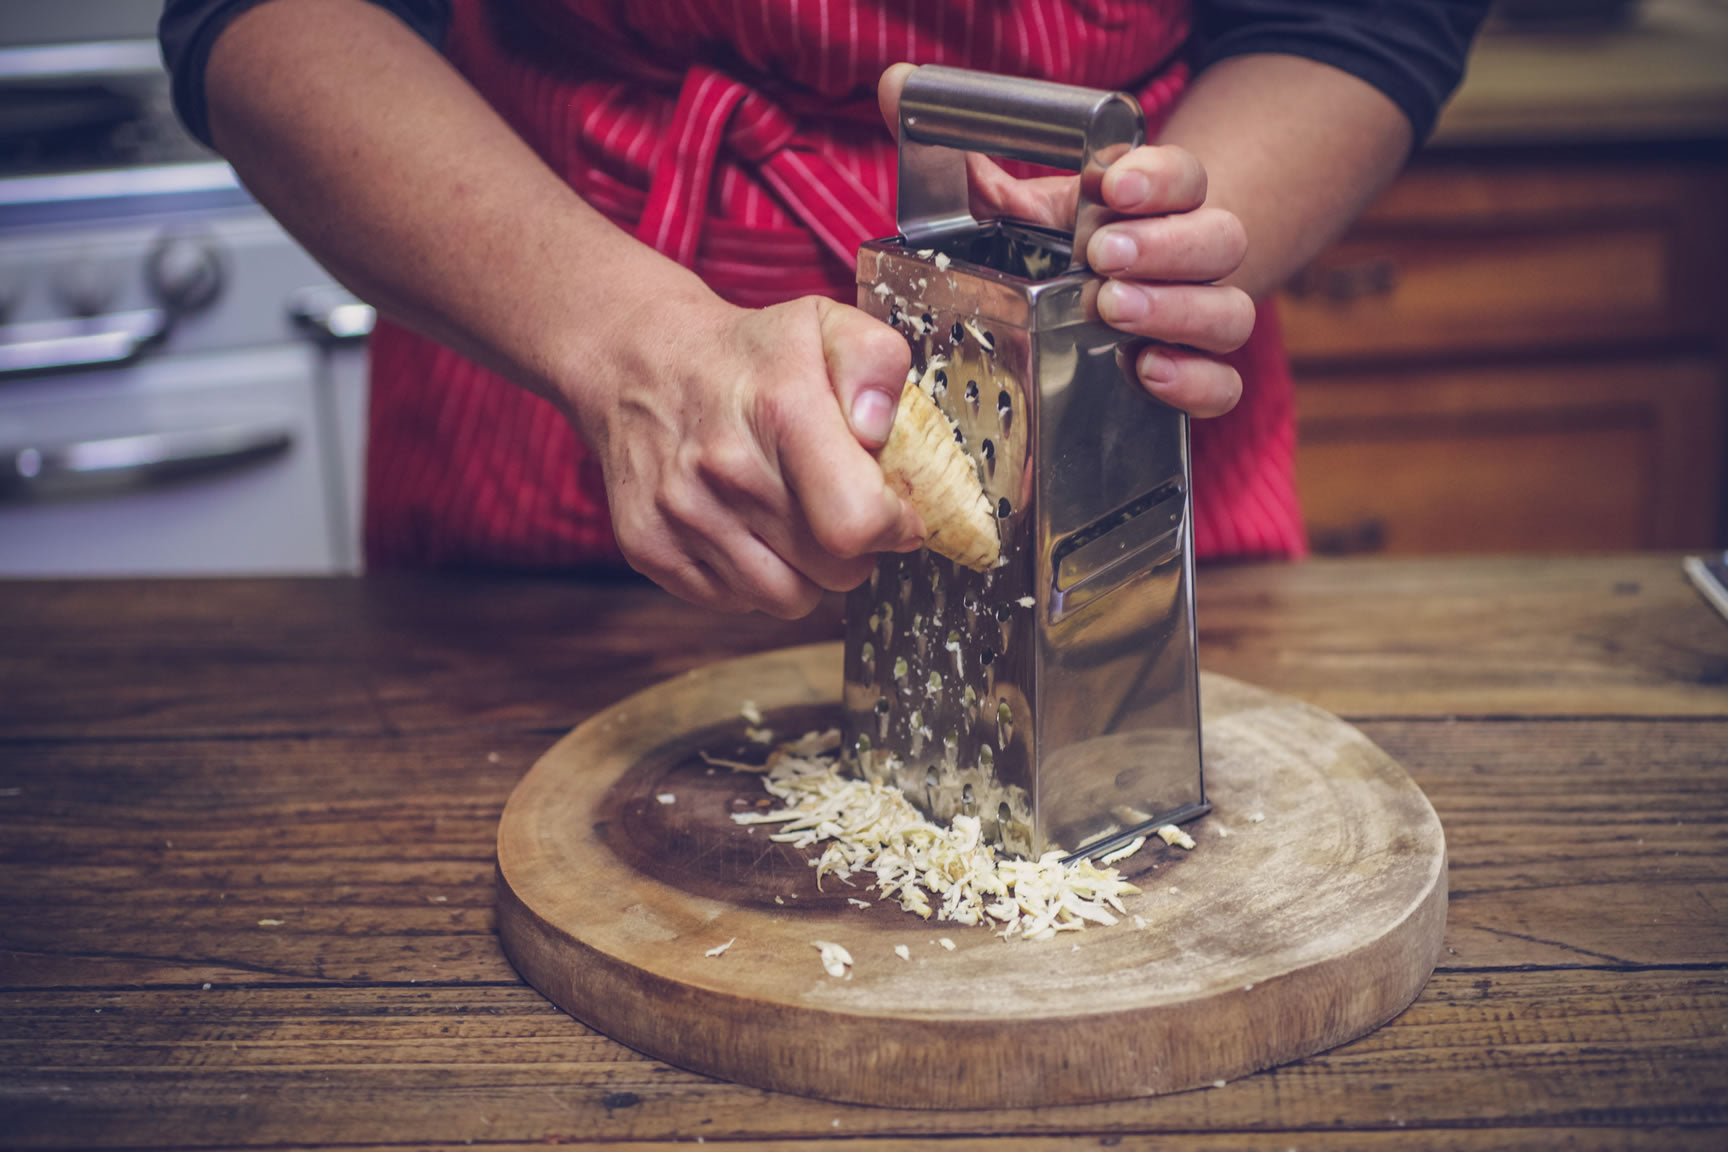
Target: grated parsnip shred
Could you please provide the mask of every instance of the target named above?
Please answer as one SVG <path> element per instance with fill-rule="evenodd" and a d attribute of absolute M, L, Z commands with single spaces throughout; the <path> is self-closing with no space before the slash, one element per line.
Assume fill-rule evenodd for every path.
<path fill-rule="evenodd" d="M 1174 825 L 1164 825 L 1156 829 L 1156 834 L 1167 844 L 1180 847 L 1186 850 L 1192 850 L 1196 847 L 1196 843 L 1186 832 Z"/>
<path fill-rule="evenodd" d="M 836 978 L 849 979 L 853 960 L 848 950 L 836 943 L 818 940 L 812 942 L 812 946 L 819 950 L 822 965 L 829 975 Z"/>
<path fill-rule="evenodd" d="M 783 804 L 773 811 L 733 813 L 738 824 L 778 824 L 770 839 L 802 848 L 824 845 L 814 861 L 819 887 L 828 876 L 850 885 L 856 875 L 911 914 L 966 925 L 987 925 L 1003 938 L 1047 939 L 1058 932 L 1081 930 L 1089 923 L 1112 925 L 1125 913 L 1121 897 L 1140 891 L 1116 870 L 1083 859 L 1064 865 L 1061 851 L 1050 851 L 1037 860 L 1002 858 L 983 839 L 978 818 L 960 815 L 945 828 L 927 821 L 897 788 L 841 776 L 836 760 L 838 733 L 811 734 L 770 754 L 762 786 Z"/>

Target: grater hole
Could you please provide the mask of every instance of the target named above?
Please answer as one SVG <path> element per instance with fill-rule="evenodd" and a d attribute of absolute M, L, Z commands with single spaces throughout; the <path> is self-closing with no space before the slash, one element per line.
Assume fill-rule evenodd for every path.
<path fill-rule="evenodd" d="M 1003 747 L 1007 747 L 1012 737 L 1013 725 L 1013 716 L 1012 711 L 1005 697 L 1000 697 L 997 712 L 998 744 Z"/>
<path fill-rule="evenodd" d="M 1010 825 L 1013 820 L 1013 816 L 1012 811 L 1008 803 L 1005 801 L 999 804 L 997 815 L 998 821 L 1001 825 Z"/>
<path fill-rule="evenodd" d="M 980 451 L 989 471 L 993 475 L 995 463 L 995 445 L 991 439 L 986 438 L 981 442 Z"/>
<path fill-rule="evenodd" d="M 967 809 L 971 809 L 975 804 L 975 796 L 973 785 L 968 782 L 962 787 L 962 803 Z"/>
<path fill-rule="evenodd" d="M 980 392 L 977 380 L 969 380 L 966 386 L 965 393 L 965 398 L 972 406 L 976 407 L 979 401 Z"/>
<path fill-rule="evenodd" d="M 999 519 L 1006 519 L 1010 517 L 1012 513 L 1012 506 L 1010 501 L 1006 496 L 999 499 L 997 506 L 997 514 Z"/>
<path fill-rule="evenodd" d="M 991 666 L 996 658 L 997 654 L 993 649 L 986 647 L 980 651 L 980 660 L 983 666 L 987 667 Z"/>
<path fill-rule="evenodd" d="M 954 431 L 954 438 L 957 444 L 964 446 L 966 441 L 963 431 L 960 428 L 956 427 Z"/>
<path fill-rule="evenodd" d="M 1005 390 L 1000 390 L 997 401 L 997 411 L 1003 434 L 1008 434 L 1012 426 L 1012 405 L 1009 393 Z"/>
<path fill-rule="evenodd" d="M 946 372 L 939 368 L 934 374 L 932 390 L 932 397 L 937 403 L 945 398 L 948 380 Z"/>
<path fill-rule="evenodd" d="M 964 326 L 960 321 L 956 321 L 952 326 L 950 332 L 951 341 L 958 346 L 963 340 L 964 336 Z"/>

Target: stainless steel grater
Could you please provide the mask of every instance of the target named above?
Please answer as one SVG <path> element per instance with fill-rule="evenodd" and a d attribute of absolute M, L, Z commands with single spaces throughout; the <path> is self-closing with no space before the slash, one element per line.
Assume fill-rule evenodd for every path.
<path fill-rule="evenodd" d="M 868 778 L 890 780 L 933 817 L 976 816 L 987 839 L 1013 852 L 1091 854 L 1206 811 L 1199 727 L 1187 418 L 1148 395 L 1134 377 L 1131 342 L 1096 318 L 1096 279 L 1084 266 L 1085 239 L 1103 217 L 1098 186 L 1105 166 L 1144 139 L 1142 110 L 1126 95 L 927 66 L 911 73 L 900 101 L 898 237 L 866 243 L 859 252 L 858 306 L 906 334 L 919 375 L 935 365 L 933 395 L 973 460 L 999 520 L 1003 556 L 994 570 L 977 573 L 927 551 L 885 557 L 846 602 L 844 749 L 850 769 Z M 962 148 L 1079 171 L 1082 191 L 1074 234 L 970 216 Z"/>

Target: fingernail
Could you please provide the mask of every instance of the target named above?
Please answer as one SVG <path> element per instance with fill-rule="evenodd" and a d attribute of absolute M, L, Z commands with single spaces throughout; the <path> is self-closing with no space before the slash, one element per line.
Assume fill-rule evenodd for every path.
<path fill-rule="evenodd" d="M 1176 367 L 1173 360 L 1153 349 L 1149 349 L 1142 354 L 1139 363 L 1139 371 L 1142 379 L 1148 386 L 1167 385 L 1173 383 L 1176 378 Z"/>
<path fill-rule="evenodd" d="M 862 440 L 878 444 L 886 441 L 893 422 L 895 403 L 886 393 L 873 389 L 867 389 L 860 392 L 853 401 L 850 417 L 854 433 Z"/>
<path fill-rule="evenodd" d="M 1115 180 L 1112 199 L 1116 206 L 1124 208 L 1136 206 L 1147 200 L 1151 194 L 1151 183 L 1142 173 L 1136 171 L 1122 172 Z"/>
<path fill-rule="evenodd" d="M 1100 236 L 1097 244 L 1098 254 L 1095 264 L 1095 270 L 1103 272 L 1122 270 L 1128 268 L 1136 258 L 1138 253 L 1137 246 L 1132 238 L 1119 232 L 1108 232 Z"/>
<path fill-rule="evenodd" d="M 1144 318 L 1149 310 L 1145 294 L 1138 289 L 1113 280 L 1105 283 L 1099 290 L 1098 305 L 1100 315 L 1109 323 L 1118 326 L 1135 322 Z"/>

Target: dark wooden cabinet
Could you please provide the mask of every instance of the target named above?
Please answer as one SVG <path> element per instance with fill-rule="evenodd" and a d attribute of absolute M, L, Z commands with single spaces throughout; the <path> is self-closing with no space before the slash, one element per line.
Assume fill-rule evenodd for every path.
<path fill-rule="evenodd" d="M 1290 283 L 1279 302 L 1298 383 L 1298 480 L 1317 552 L 1569 551 L 1632 548 L 1698 548 L 1722 541 L 1728 406 L 1728 158 L 1719 147 L 1446 151 L 1418 160 L 1346 237 Z"/>

